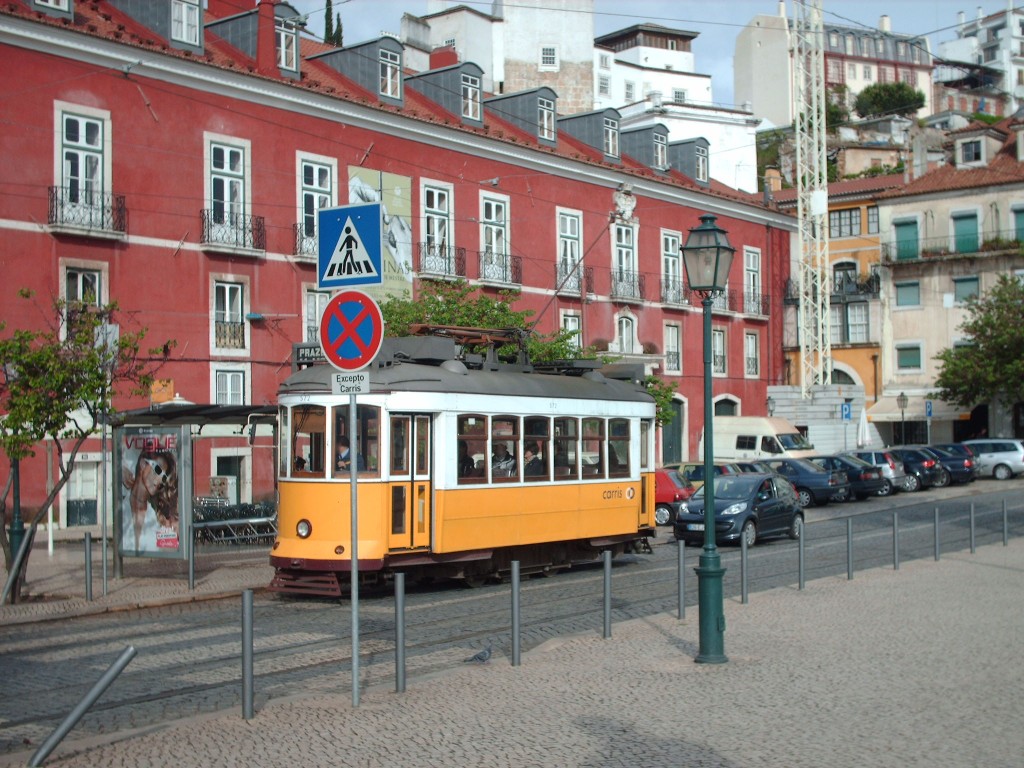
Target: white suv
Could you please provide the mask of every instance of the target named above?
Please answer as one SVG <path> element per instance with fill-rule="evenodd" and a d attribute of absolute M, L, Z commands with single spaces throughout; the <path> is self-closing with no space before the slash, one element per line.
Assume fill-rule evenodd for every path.
<path fill-rule="evenodd" d="M 979 475 L 990 476 L 1000 480 L 1010 479 L 1016 474 L 1024 472 L 1024 440 L 1009 438 L 987 438 L 967 440 L 963 444 L 968 446 L 975 456 L 975 461 L 979 468 Z"/>

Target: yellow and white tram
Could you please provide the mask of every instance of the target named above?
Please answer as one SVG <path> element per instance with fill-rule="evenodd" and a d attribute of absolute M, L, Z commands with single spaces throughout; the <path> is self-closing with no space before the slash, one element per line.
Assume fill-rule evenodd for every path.
<path fill-rule="evenodd" d="M 358 566 L 361 579 L 384 578 L 397 571 L 419 576 L 459 578 L 472 585 L 507 573 L 513 560 L 520 560 L 523 572 L 547 572 L 599 557 L 601 550 L 632 551 L 654 534 L 654 440 L 655 404 L 632 367 L 621 365 L 603 373 L 593 365 L 546 372 L 526 366 L 499 364 L 476 355 L 458 357 L 460 348 L 451 338 L 415 337 L 386 340 L 370 371 L 371 393 L 357 395 L 355 436 L 349 435 L 349 395 L 332 395 L 333 367 L 319 364 L 297 371 L 280 386 L 278 534 L 272 549 L 273 591 L 340 596 L 351 575 L 351 470 L 340 459 L 348 441 L 357 461 Z"/>

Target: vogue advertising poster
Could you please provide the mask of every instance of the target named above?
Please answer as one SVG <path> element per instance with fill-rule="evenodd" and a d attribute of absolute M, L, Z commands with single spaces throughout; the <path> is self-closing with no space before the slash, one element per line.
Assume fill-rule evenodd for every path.
<path fill-rule="evenodd" d="M 126 427 L 119 430 L 120 526 L 120 549 L 123 556 L 182 557 L 188 555 L 182 543 L 181 508 L 182 495 L 179 490 L 182 450 L 180 429 L 172 428 L 146 427 Z"/>
<path fill-rule="evenodd" d="M 355 205 L 381 202 L 383 214 L 382 268 L 384 272 L 382 284 L 365 286 L 361 289 L 378 301 L 384 301 L 388 298 L 410 298 L 412 293 L 413 258 L 412 249 L 411 205 L 412 178 L 350 165 L 349 170 L 349 203 Z"/>

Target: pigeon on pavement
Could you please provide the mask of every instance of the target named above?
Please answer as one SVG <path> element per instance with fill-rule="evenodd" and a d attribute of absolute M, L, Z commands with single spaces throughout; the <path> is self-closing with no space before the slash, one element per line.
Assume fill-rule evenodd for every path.
<path fill-rule="evenodd" d="M 480 651 L 471 657 L 464 660 L 466 662 L 486 663 L 491 656 L 492 650 L 492 646 L 489 644 L 486 648 Z"/>

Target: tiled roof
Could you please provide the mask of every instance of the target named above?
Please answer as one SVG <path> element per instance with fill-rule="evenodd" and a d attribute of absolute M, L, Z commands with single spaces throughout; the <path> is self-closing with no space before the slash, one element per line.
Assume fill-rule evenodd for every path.
<path fill-rule="evenodd" d="M 834 201 L 839 198 L 847 198 L 854 197 L 859 198 L 870 197 L 903 184 L 905 177 L 901 174 L 889 174 L 851 179 L 828 183 L 828 193 L 830 201 Z M 773 196 L 774 200 L 781 206 L 796 205 L 798 191 L 794 188 L 777 191 Z"/>

